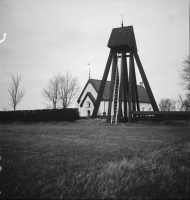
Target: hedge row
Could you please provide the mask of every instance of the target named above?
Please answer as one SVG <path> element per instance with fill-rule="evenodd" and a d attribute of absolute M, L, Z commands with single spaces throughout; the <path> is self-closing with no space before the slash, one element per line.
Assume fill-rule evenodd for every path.
<path fill-rule="evenodd" d="M 66 109 L 50 109 L 36 110 L 32 110 L 14 111 L 0 111 L 0 122 L 11 122 L 15 121 L 30 122 L 38 122 L 42 121 L 46 122 L 55 121 L 67 121 L 72 122 L 78 119 L 79 119 L 79 114 L 78 109 L 68 108 Z"/>

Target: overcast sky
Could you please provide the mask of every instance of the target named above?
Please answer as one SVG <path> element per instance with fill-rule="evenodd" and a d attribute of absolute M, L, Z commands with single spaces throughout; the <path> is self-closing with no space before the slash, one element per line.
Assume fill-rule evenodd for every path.
<path fill-rule="evenodd" d="M 179 71 L 182 67 L 182 62 L 189 53 L 189 0 L 36 0 L 0 0 L 0 40 L 4 39 L 2 34 L 6 33 L 6 39 L 0 43 L 0 110 L 6 108 L 10 110 L 8 89 L 11 75 L 21 74 L 23 78 L 22 85 L 26 88 L 26 93 L 22 101 L 17 108 L 18 110 L 37 109 L 41 109 L 45 108 L 45 101 L 42 96 L 42 89 L 46 86 L 49 79 L 56 73 L 64 73 L 69 70 L 78 80 L 82 90 L 88 80 L 88 64 L 90 62 L 91 78 L 98 79 L 102 79 L 103 74 L 109 53 L 109 49 L 107 45 L 112 29 L 121 26 L 121 14 L 124 14 L 123 20 L 125 26 L 133 25 L 139 55 L 153 93 L 157 102 L 162 98 L 168 98 L 177 99 L 179 94 L 185 94 L 180 84 Z M 139 74 L 137 74 L 137 82 L 141 81 Z"/>

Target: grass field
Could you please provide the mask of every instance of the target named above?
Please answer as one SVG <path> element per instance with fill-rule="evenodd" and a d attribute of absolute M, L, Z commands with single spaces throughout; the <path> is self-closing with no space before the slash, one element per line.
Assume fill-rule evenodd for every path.
<path fill-rule="evenodd" d="M 170 124 L 172 125 L 148 124 L 127 124 L 111 125 L 98 120 L 88 120 L 83 119 L 73 123 L 69 123 L 65 122 L 61 123 L 16 124 L 0 124 L 0 131 L 1 162 L 2 170 L 0 173 L 1 185 L 1 198 L 15 198 L 19 199 L 48 198 L 52 199 L 73 198 L 95 198 L 102 199 L 106 198 L 117 199 L 125 198 L 132 199 L 190 199 L 190 125 Z"/>

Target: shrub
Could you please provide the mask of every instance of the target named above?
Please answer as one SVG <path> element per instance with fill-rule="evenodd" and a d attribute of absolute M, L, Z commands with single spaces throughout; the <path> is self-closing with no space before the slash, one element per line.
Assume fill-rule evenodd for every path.
<path fill-rule="evenodd" d="M 78 119 L 79 119 L 79 114 L 78 109 L 67 108 L 65 109 L 50 109 L 36 110 L 32 110 L 14 111 L 1 111 L 0 114 L 0 122 L 12 122 L 16 121 L 29 122 L 38 122 L 42 121 L 46 122 L 53 121 L 67 121 L 72 122 Z"/>

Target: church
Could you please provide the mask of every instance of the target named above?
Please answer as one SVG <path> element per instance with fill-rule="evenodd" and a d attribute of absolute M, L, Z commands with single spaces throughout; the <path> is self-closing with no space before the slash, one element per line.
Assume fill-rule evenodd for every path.
<path fill-rule="evenodd" d="M 79 97 L 77 101 L 79 105 L 79 112 L 81 117 L 89 117 L 92 115 L 99 90 L 101 82 L 101 80 L 91 79 L 89 78 Z M 151 111 L 153 110 L 151 104 L 146 90 L 141 81 L 140 83 L 137 87 L 139 101 L 140 111 Z M 105 87 L 100 104 L 98 112 L 98 116 L 107 116 L 108 110 L 110 87 L 111 81 L 107 81 Z M 122 101 L 122 108 L 123 106 L 123 99 Z"/>

